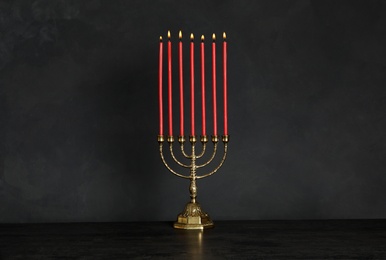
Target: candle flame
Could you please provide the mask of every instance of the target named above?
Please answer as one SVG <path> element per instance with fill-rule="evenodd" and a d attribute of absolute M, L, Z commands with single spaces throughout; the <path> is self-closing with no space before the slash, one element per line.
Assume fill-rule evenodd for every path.
<path fill-rule="evenodd" d="M 181 41 L 182 37 L 182 31 L 180 29 L 179 34 L 179 38 Z"/>
<path fill-rule="evenodd" d="M 190 38 L 193 42 L 194 39 L 194 37 L 193 33 L 191 33 Z"/>
<path fill-rule="evenodd" d="M 226 40 L 226 34 L 227 33 L 223 32 L 223 39 Z"/>
<path fill-rule="evenodd" d="M 171 35 L 170 30 L 169 29 L 167 34 L 168 36 L 169 41 L 171 37 Z"/>
<path fill-rule="evenodd" d="M 160 40 L 162 43 L 162 36 L 160 36 Z"/>
<path fill-rule="evenodd" d="M 214 41 L 216 40 L 216 36 L 214 32 L 212 35 L 213 42 Z"/>
<path fill-rule="evenodd" d="M 205 39 L 204 35 L 201 36 L 201 41 L 204 41 Z"/>

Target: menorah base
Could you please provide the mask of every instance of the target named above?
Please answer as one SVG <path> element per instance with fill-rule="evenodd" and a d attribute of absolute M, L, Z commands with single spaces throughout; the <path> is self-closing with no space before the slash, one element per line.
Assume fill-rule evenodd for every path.
<path fill-rule="evenodd" d="M 197 230 L 201 230 L 209 228 L 212 228 L 214 225 L 208 214 L 201 210 L 200 204 L 191 202 L 186 205 L 186 206 L 183 212 L 178 215 L 178 219 L 177 220 L 174 224 L 174 228 L 180 229 Z"/>

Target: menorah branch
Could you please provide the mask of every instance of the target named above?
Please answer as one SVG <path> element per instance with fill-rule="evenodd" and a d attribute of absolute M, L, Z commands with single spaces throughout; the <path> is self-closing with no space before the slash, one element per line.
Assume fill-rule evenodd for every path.
<path fill-rule="evenodd" d="M 198 168 L 201 168 L 206 166 L 212 162 L 216 155 L 217 149 L 217 142 L 214 142 L 213 145 L 213 151 L 211 156 L 208 161 L 200 165 L 195 166 Z"/>
<path fill-rule="evenodd" d="M 202 150 L 200 154 L 195 157 L 198 159 L 200 158 L 205 154 L 206 150 L 206 145 L 208 141 L 208 139 L 206 135 L 202 136 L 201 136 L 200 140 L 202 145 Z"/>
<path fill-rule="evenodd" d="M 187 154 L 184 149 L 185 139 L 185 137 L 183 136 L 179 136 L 178 140 L 180 144 L 181 153 L 182 153 L 185 158 L 190 159 L 192 158 L 192 156 Z"/>
<path fill-rule="evenodd" d="M 160 156 L 162 160 L 163 163 L 168 170 L 175 175 L 182 178 L 189 179 L 190 179 L 190 176 L 186 176 L 178 173 L 173 170 L 168 164 L 165 159 L 163 153 L 163 140 L 161 143 L 159 140 L 159 148 Z M 158 140 L 163 139 L 163 136 L 161 139 L 159 136 Z"/>
<path fill-rule="evenodd" d="M 212 175 L 218 171 L 222 166 L 225 161 L 227 154 L 227 143 L 224 143 L 224 152 L 223 157 L 220 163 L 214 170 L 207 174 L 200 176 L 195 177 L 198 179 L 199 179 L 207 177 Z M 198 165 L 197 168 L 199 167 Z M 203 166 L 205 166 L 204 164 Z"/>
<path fill-rule="evenodd" d="M 187 165 L 182 163 L 178 160 L 174 154 L 173 149 L 173 142 L 170 142 L 169 145 L 170 152 L 172 157 L 176 163 L 182 167 L 186 168 L 190 168 L 191 166 L 192 165 Z"/>

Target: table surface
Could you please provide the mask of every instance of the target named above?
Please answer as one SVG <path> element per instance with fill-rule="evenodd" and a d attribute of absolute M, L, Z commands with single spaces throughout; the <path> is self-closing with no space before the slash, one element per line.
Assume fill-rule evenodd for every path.
<path fill-rule="evenodd" d="M 0 259 L 146 259 L 150 258 L 155 259 L 386 259 L 386 220 L 302 220 L 284 221 L 221 221 L 215 222 L 215 228 L 202 231 L 173 230 L 171 222 L 161 222 L 97 223 L 67 223 L 45 224 L 0 224 Z"/>

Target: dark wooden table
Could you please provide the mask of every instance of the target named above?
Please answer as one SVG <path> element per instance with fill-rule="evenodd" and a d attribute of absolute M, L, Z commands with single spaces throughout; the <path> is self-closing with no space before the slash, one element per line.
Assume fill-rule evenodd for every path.
<path fill-rule="evenodd" d="M 386 259 L 386 220 L 341 220 L 297 221 L 217 221 L 214 228 L 202 232 L 178 230 L 172 229 L 172 223 L 160 222 L 134 223 L 78 223 L 56 224 L 0 224 L 0 259 L 158 259 Z"/>

